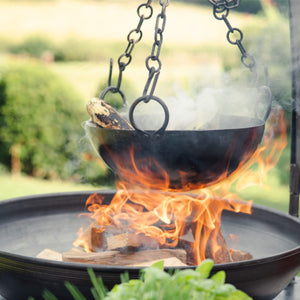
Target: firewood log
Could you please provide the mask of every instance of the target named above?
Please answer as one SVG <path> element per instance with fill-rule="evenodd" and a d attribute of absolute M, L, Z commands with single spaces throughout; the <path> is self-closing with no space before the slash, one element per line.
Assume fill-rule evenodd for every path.
<path fill-rule="evenodd" d="M 118 129 L 129 130 L 133 130 L 133 128 L 130 123 L 126 120 L 109 104 L 104 101 L 104 100 L 96 98 L 93 98 L 87 105 L 87 110 L 91 118 L 93 123 L 99 127 L 103 128 Z"/>
<path fill-rule="evenodd" d="M 119 251 L 108 251 L 93 253 L 88 253 L 80 251 L 72 250 L 62 254 L 63 261 L 95 264 L 104 265 L 125 266 L 143 264 L 147 262 L 151 262 L 175 257 L 183 263 L 186 264 L 187 256 L 185 250 L 181 249 L 168 249 L 150 250 L 146 250 L 134 252 L 122 253 Z"/>
<path fill-rule="evenodd" d="M 162 259 L 164 262 L 164 267 L 177 267 L 188 266 L 188 265 L 182 262 L 182 261 L 175 257 L 172 257 L 168 258 Z M 138 263 L 128 266 L 137 267 L 148 267 L 161 260 L 152 260 L 154 261 L 150 261 L 142 263 Z"/>
<path fill-rule="evenodd" d="M 47 248 L 43 250 L 36 256 L 38 258 L 51 260 L 56 261 L 62 261 L 62 254 L 56 251 Z"/>
<path fill-rule="evenodd" d="M 89 228 L 81 235 L 80 239 L 84 239 L 85 244 L 90 252 L 104 251 L 106 250 L 110 251 L 112 250 L 116 250 L 128 247 L 133 248 L 139 248 L 156 249 L 159 247 L 159 243 L 151 237 L 148 237 L 141 233 L 137 234 L 133 232 L 128 232 L 128 229 L 122 229 L 118 228 L 114 225 L 106 226 L 102 226 L 95 222 L 89 226 Z M 82 246 L 83 248 L 83 243 L 75 244 L 78 246 Z"/>
<path fill-rule="evenodd" d="M 210 258 L 214 260 L 215 264 L 223 263 L 232 262 L 232 257 L 231 259 L 230 251 L 228 247 L 225 239 L 221 230 L 219 230 L 217 234 L 216 241 L 217 241 L 218 247 L 217 251 L 214 250 L 214 248 L 211 238 L 208 242 L 206 248 L 206 258 Z M 214 230 L 211 234 L 211 236 L 215 234 Z"/>
<path fill-rule="evenodd" d="M 240 261 L 244 261 L 252 259 L 253 257 L 250 253 L 243 251 L 234 249 L 230 249 L 230 253 L 233 261 L 236 262 Z"/>

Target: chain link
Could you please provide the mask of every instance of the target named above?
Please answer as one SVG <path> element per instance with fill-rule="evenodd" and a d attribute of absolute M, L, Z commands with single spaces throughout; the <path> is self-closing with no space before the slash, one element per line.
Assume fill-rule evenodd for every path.
<path fill-rule="evenodd" d="M 152 48 L 151 53 L 146 59 L 145 63 L 147 68 L 149 72 L 148 76 L 143 93 L 145 103 L 149 102 L 153 96 L 156 86 L 162 65 L 160 58 L 159 58 L 163 41 L 163 34 L 165 29 L 166 21 L 166 9 L 169 4 L 169 0 L 160 0 L 159 2 L 161 6 L 161 12 L 157 16 L 155 26 L 154 42 Z M 150 94 L 148 92 L 150 88 Z"/>
<path fill-rule="evenodd" d="M 102 93 L 100 97 L 104 97 L 108 90 L 113 93 L 119 93 L 122 95 L 124 104 L 126 102 L 126 98 L 124 101 L 123 93 L 120 90 L 121 85 L 122 81 L 122 74 L 125 70 L 127 66 L 131 63 L 132 59 L 132 53 L 134 49 L 136 44 L 140 42 L 143 36 L 142 30 L 141 29 L 145 19 L 146 20 L 151 18 L 153 14 L 152 0 L 148 0 L 148 1 L 138 6 L 137 10 L 137 14 L 139 18 L 139 20 L 136 28 L 132 30 L 128 33 L 127 38 L 128 44 L 124 52 L 119 56 L 118 61 L 119 73 L 117 82 L 117 86 L 112 86 L 112 65 L 113 63 L 111 58 L 110 65 L 110 69 L 108 81 L 108 86 Z"/>
<path fill-rule="evenodd" d="M 230 9 L 238 7 L 240 3 L 240 0 L 208 0 L 210 3 L 219 8 L 220 7 L 224 7 Z"/>
<path fill-rule="evenodd" d="M 218 20 L 223 20 L 226 25 L 228 29 L 227 36 L 226 36 L 229 43 L 238 47 L 242 55 L 241 56 L 241 61 L 244 66 L 249 69 L 255 73 L 256 72 L 255 67 L 256 67 L 256 63 L 255 58 L 246 51 L 242 43 L 243 38 L 243 34 L 241 30 L 237 28 L 232 27 L 231 24 L 228 19 L 229 14 L 229 10 L 233 7 L 229 7 L 226 3 L 231 1 L 222 1 L 222 6 L 220 3 L 217 5 L 214 4 L 213 13 L 214 17 Z M 214 1 L 208 0 L 211 2 L 211 3 L 216 1 Z"/>

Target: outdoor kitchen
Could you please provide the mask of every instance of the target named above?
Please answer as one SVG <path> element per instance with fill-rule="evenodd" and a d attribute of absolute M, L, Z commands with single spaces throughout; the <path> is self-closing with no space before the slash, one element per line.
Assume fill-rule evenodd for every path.
<path fill-rule="evenodd" d="M 137 4 L 138 25 L 127 36 L 125 50 L 115 63 L 112 58 L 108 66 L 107 84 L 100 94 L 86 103 L 86 120 L 80 120 L 92 151 L 115 174 L 115 187 L 101 190 L 59 193 L 50 193 L 12 198 L 0 202 L 0 300 L 43 299 L 43 291 L 47 290 L 60 299 L 73 299 L 65 287 L 65 281 L 77 287 L 86 299 L 91 299 L 91 278 L 86 269 L 91 269 L 109 291 L 121 282 L 124 273 L 131 279 L 138 279 L 141 271 L 163 261 L 163 268 L 170 274 L 187 270 L 195 270 L 205 261 L 213 261 L 212 275 L 225 270 L 227 282 L 254 299 L 300 300 L 300 281 L 298 276 L 300 269 L 300 221 L 299 217 L 300 119 L 300 40 L 298 36 L 300 5 L 296 0 L 289 0 L 290 37 L 293 69 L 291 74 L 292 84 L 291 124 L 287 124 L 283 109 L 273 101 L 269 80 L 268 66 L 258 62 L 245 48 L 243 31 L 231 23 L 231 12 L 237 8 L 242 0 L 208 0 L 215 22 L 222 22 L 227 31 L 226 40 L 239 53 L 241 64 L 247 80 L 234 86 L 228 84 L 219 89 L 203 88 L 195 100 L 180 90 L 175 97 L 161 97 L 157 90 L 164 67 L 163 43 L 168 23 L 169 6 L 177 4 L 167 0 L 160 0 L 155 5 L 150 0 Z M 277 164 L 284 150 L 289 144 L 291 149 L 289 211 L 285 212 L 242 199 L 238 192 L 248 186 L 262 186 L 267 175 Z M 122 83 L 134 55 L 135 46 L 143 39 L 143 23 L 154 19 L 154 41 L 150 52 L 145 53 L 146 81 L 142 89 L 143 93 L 133 102 L 128 101 Z M 119 95 L 123 105 L 117 108 L 110 104 L 111 95 Z M 291 128 L 291 144 L 288 140 L 287 127 Z"/>

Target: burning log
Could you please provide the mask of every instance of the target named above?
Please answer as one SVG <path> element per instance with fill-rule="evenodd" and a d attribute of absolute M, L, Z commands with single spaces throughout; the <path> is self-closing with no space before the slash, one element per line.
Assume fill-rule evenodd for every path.
<path fill-rule="evenodd" d="M 133 128 L 129 122 L 123 118 L 122 117 L 114 108 L 103 100 L 97 98 L 93 98 L 87 105 L 87 110 L 94 124 L 102 128 L 118 129 L 129 130 L 133 130 Z"/>
<path fill-rule="evenodd" d="M 234 262 L 244 261 L 252 259 L 254 257 L 249 253 L 247 252 L 234 249 L 230 249 L 230 252 L 233 263 Z"/>
<path fill-rule="evenodd" d="M 123 253 L 120 251 L 108 251 L 91 253 L 87 253 L 76 248 L 62 254 L 62 260 L 68 262 L 74 262 L 94 264 L 104 265 L 125 266 L 145 266 L 150 265 L 157 261 L 161 260 L 165 260 L 170 265 L 175 266 L 179 266 L 186 265 L 187 257 L 186 251 L 182 249 L 164 249 L 152 250 L 134 251 Z"/>
<path fill-rule="evenodd" d="M 155 239 L 140 233 L 138 234 L 131 232 L 125 228 L 121 229 L 114 225 L 105 226 L 101 226 L 95 221 L 81 236 L 75 244 L 77 246 L 81 246 L 88 252 L 97 252 L 94 254 L 87 254 L 83 260 L 93 261 L 94 260 L 102 262 L 102 255 L 106 256 L 102 253 L 108 253 L 107 255 L 119 253 L 132 253 L 130 252 L 144 253 L 145 249 L 149 250 L 153 250 L 156 255 L 162 250 L 171 250 L 175 251 L 178 249 L 159 249 L 159 244 Z M 234 261 L 247 259 L 247 254 L 240 251 L 230 250 L 227 245 L 226 241 L 221 230 L 214 230 L 211 234 L 206 245 L 205 254 L 206 258 L 211 258 L 217 263 L 226 263 Z M 183 262 L 192 265 L 196 265 L 196 260 L 193 256 L 193 252 L 192 248 L 193 238 L 191 237 L 189 241 L 185 240 L 181 241 L 179 248 L 184 249 L 188 254 L 188 260 L 184 258 Z M 71 252 L 71 258 L 76 260 L 76 256 L 73 258 L 73 252 Z M 231 252 L 234 254 L 235 258 L 231 258 Z M 214 240 L 217 244 L 217 249 L 213 242 Z M 69 253 L 67 253 L 66 259 L 69 259 Z M 144 258 L 141 262 L 147 262 Z M 79 259 L 84 255 L 82 252 Z M 152 259 L 155 260 L 159 258 L 155 257 Z"/>
<path fill-rule="evenodd" d="M 218 230 L 216 234 L 216 241 L 218 245 L 217 249 L 215 249 L 212 245 L 211 239 L 209 239 L 207 244 L 206 247 L 206 258 L 210 258 L 213 259 L 216 264 L 221 263 L 225 263 L 232 262 L 232 258 L 228 247 L 225 239 L 221 230 Z M 214 230 L 211 234 L 211 236 L 215 234 Z"/>
<path fill-rule="evenodd" d="M 129 231 L 125 229 L 120 229 L 114 225 L 106 226 L 102 226 L 95 222 L 89 226 L 89 227 L 80 237 L 78 241 L 74 244 L 77 246 L 82 246 L 85 250 L 90 252 L 105 251 L 109 251 L 127 248 L 137 248 L 157 249 L 159 246 L 157 241 L 152 238 L 148 237 L 141 233 L 137 234 Z M 82 244 L 81 241 L 85 241 Z"/>
<path fill-rule="evenodd" d="M 49 249 L 48 250 L 47 248 L 42 251 L 36 256 L 38 258 L 51 260 L 56 261 L 62 261 L 62 254 L 56 251 Z"/>

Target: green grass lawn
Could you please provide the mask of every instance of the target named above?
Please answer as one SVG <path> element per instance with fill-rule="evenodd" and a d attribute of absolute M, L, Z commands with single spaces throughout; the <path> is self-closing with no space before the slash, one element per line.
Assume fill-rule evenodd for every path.
<path fill-rule="evenodd" d="M 94 190 L 101 188 L 89 185 L 84 185 L 76 184 L 69 182 L 55 181 L 51 181 L 43 180 L 26 176 L 13 176 L 6 174 L 2 174 L 0 177 L 0 200 L 23 196 L 41 194 L 47 193 L 64 192 L 75 191 Z"/>
<path fill-rule="evenodd" d="M 65 192 L 73 191 L 96 190 L 110 188 L 110 187 L 101 186 L 97 187 L 89 185 L 74 184 L 70 182 L 56 181 L 50 181 L 38 179 L 26 176 L 18 176 L 14 177 L 7 174 L 2 174 L 0 177 L 0 200 L 16 197 L 46 193 Z M 268 184 L 265 189 L 256 187 L 248 188 L 239 194 L 240 197 L 245 200 L 252 200 L 256 203 L 262 205 L 286 212 L 288 212 L 289 198 L 289 189 L 287 185 L 281 185 L 275 175 L 271 175 L 268 179 Z"/>

